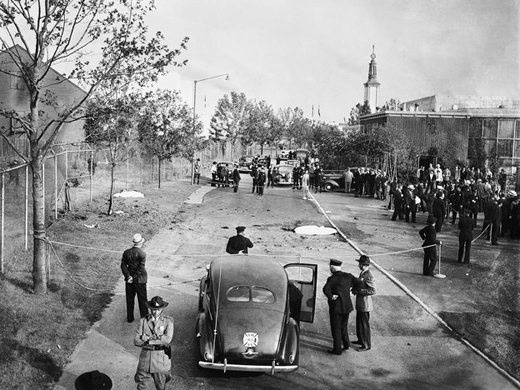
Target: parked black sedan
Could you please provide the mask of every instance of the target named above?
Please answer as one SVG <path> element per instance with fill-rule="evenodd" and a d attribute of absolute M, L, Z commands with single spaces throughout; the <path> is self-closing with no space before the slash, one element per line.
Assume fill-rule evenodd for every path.
<path fill-rule="evenodd" d="M 296 263 L 283 266 L 277 261 L 271 258 L 248 255 L 226 255 L 213 260 L 209 266 L 207 274 L 201 279 L 200 286 L 199 309 L 196 326 L 196 334 L 199 344 L 200 358 L 199 367 L 224 371 L 243 371 L 275 373 L 292 371 L 298 369 L 300 337 L 298 321 L 313 322 L 314 316 L 316 293 L 317 265 Z"/>

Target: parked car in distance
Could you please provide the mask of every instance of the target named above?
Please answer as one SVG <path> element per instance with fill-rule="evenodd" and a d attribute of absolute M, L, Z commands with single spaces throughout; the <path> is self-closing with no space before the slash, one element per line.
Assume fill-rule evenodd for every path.
<path fill-rule="evenodd" d="M 324 178 L 323 181 L 323 186 L 326 191 L 332 191 L 337 189 L 344 190 L 345 186 L 345 180 L 342 174 L 345 172 L 346 168 L 341 170 L 327 170 L 323 171 Z M 351 167 L 349 169 L 354 175 L 362 169 L 368 170 L 368 168 Z M 355 187 L 355 176 L 352 183 L 351 191 L 354 191 Z"/>
<path fill-rule="evenodd" d="M 207 274 L 200 280 L 199 301 L 196 328 L 196 337 L 198 341 L 200 356 L 199 366 L 203 368 L 225 371 L 242 371 L 274 373 L 295 371 L 298 367 L 299 361 L 300 334 L 298 321 L 313 322 L 315 310 L 317 270 L 317 264 L 290 263 L 283 266 L 275 259 L 250 255 L 224 255 L 214 259 L 207 268 Z M 301 294 L 294 294 L 294 287 L 300 290 Z M 298 297 L 296 306 L 294 297 Z"/>
<path fill-rule="evenodd" d="M 238 161 L 239 167 L 239 171 L 243 173 L 248 173 L 251 171 L 251 167 L 253 163 L 255 156 L 251 155 L 244 155 L 239 158 L 239 163 Z"/>
<path fill-rule="evenodd" d="M 288 159 L 289 155 L 290 151 L 291 152 L 293 151 L 290 149 L 285 149 L 280 151 L 279 155 L 281 159 Z"/>
<path fill-rule="evenodd" d="M 228 183 L 230 186 L 233 185 L 233 179 L 232 174 L 234 167 L 234 163 L 230 161 L 219 161 L 217 164 L 217 181 L 219 180 L 219 176 L 218 173 L 221 166 L 223 170 L 224 169 L 227 169 L 228 177 Z"/>
<path fill-rule="evenodd" d="M 273 176 L 273 180 L 274 184 L 279 185 L 293 185 L 293 165 L 285 164 L 279 164 L 274 167 Z"/>

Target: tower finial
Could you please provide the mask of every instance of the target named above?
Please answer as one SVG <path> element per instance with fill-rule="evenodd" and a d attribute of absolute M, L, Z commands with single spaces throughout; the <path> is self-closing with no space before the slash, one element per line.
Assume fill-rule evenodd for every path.
<path fill-rule="evenodd" d="M 371 54 L 371 58 L 374 59 L 375 59 L 376 55 L 375 54 L 375 45 L 373 45 L 373 53 Z"/>

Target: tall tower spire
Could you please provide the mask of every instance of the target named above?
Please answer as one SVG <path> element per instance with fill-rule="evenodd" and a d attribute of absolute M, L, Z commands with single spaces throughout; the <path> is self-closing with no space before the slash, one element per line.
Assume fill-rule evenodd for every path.
<path fill-rule="evenodd" d="M 379 88 L 380 84 L 377 80 L 377 65 L 375 61 L 376 56 L 375 53 L 375 46 L 373 46 L 373 51 L 371 55 L 371 61 L 369 64 L 368 79 L 366 83 L 364 83 L 364 102 L 368 102 L 370 106 L 372 112 L 375 112 L 378 106 L 379 92 Z"/>

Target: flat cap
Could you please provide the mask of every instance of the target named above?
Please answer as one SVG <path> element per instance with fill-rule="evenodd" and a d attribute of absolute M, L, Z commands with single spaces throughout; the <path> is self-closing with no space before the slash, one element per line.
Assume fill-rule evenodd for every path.
<path fill-rule="evenodd" d="M 330 266 L 340 266 L 342 265 L 342 261 L 335 259 L 330 259 Z"/>
<path fill-rule="evenodd" d="M 241 232 L 245 231 L 246 228 L 243 226 L 239 226 L 237 227 L 236 228 L 237 232 Z"/>

